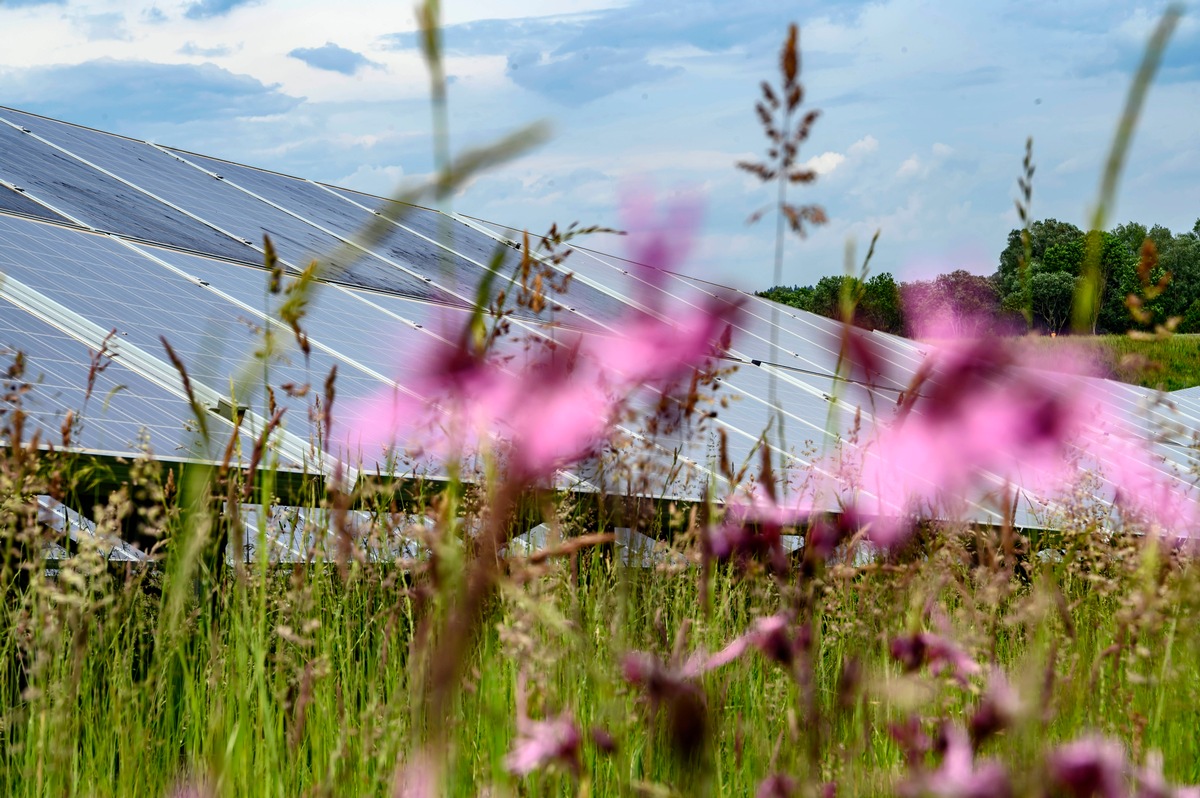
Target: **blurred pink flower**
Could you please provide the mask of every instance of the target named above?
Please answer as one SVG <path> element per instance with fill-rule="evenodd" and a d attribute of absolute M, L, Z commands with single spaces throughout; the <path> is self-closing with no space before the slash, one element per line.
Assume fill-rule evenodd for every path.
<path fill-rule="evenodd" d="M 731 323 L 735 312 L 729 304 L 712 303 L 704 307 L 683 309 L 670 321 L 647 315 L 636 316 L 620 326 L 620 333 L 614 336 L 592 335 L 585 345 L 585 353 L 603 369 L 605 379 L 628 390 L 644 384 L 668 387 L 728 348 Z"/>
<path fill-rule="evenodd" d="M 965 684 L 970 676 L 978 675 L 981 671 L 980 665 L 956 644 L 947 638 L 928 632 L 919 632 L 912 635 L 894 638 L 890 644 L 890 654 L 908 670 L 915 670 L 926 664 L 934 675 L 938 675 L 947 670 L 955 680 Z"/>
<path fill-rule="evenodd" d="M 790 667 L 798 654 L 811 645 L 811 629 L 806 625 L 798 626 L 783 614 L 756 619 L 751 630 L 730 642 L 727 646 L 704 661 L 704 670 L 710 670 L 724 665 L 740 657 L 751 647 L 756 648 L 766 657 L 785 667 Z"/>
<path fill-rule="evenodd" d="M 519 718 L 518 738 L 512 751 L 506 759 L 506 768 L 515 775 L 526 775 L 534 771 L 557 765 L 578 773 L 581 767 L 580 756 L 583 735 L 571 717 L 565 713 L 556 718 L 544 721 L 534 721 L 527 718 Z"/>
<path fill-rule="evenodd" d="M 1172 786 L 1167 783 L 1162 772 L 1162 757 L 1160 751 L 1152 751 L 1147 757 L 1146 765 L 1136 774 L 1136 798 L 1200 798 L 1200 786 L 1190 786 L 1182 787 Z"/>
<path fill-rule="evenodd" d="M 1022 707 L 1019 697 L 1001 670 L 994 667 L 990 674 L 987 688 L 976 711 L 972 715 L 968 723 L 971 741 L 976 748 L 989 738 L 1013 724 L 1021 711 Z"/>
<path fill-rule="evenodd" d="M 1126 757 L 1124 748 L 1117 742 L 1097 737 L 1088 737 L 1063 745 L 1050 754 L 1046 763 L 1052 783 L 1066 794 L 1079 798 L 1124 798 L 1127 794 L 1125 781 Z"/>
<path fill-rule="evenodd" d="M 426 751 L 420 751 L 410 759 L 401 763 L 394 774 L 392 794 L 393 798 L 436 798 L 440 793 L 439 788 L 440 774 L 435 759 Z"/>
<path fill-rule="evenodd" d="M 966 734 L 960 728 L 948 726 L 942 732 L 944 748 L 941 765 L 937 770 L 923 774 L 902 786 L 901 793 L 907 795 L 924 795 L 942 798 L 1007 798 L 1011 793 L 1011 786 L 1006 771 L 1000 763 L 993 761 L 976 763 L 971 746 Z"/>
<path fill-rule="evenodd" d="M 424 452 L 441 458 L 459 458 L 493 447 L 516 480 L 538 481 L 560 468 L 596 453 L 609 436 L 618 413 L 638 390 L 647 387 L 660 391 L 671 388 L 728 346 L 731 324 L 741 305 L 736 301 L 717 301 L 674 313 L 655 298 L 655 316 L 632 310 L 626 319 L 605 320 L 618 331 L 612 335 L 559 334 L 556 345 L 532 346 L 502 358 L 481 349 L 469 328 L 452 331 L 418 355 L 417 377 L 407 379 L 404 390 L 391 390 L 350 408 L 340 426 L 348 451 L 375 455 L 384 449 Z M 632 254 L 649 282 L 661 281 L 662 270 L 676 267 L 689 252 L 699 211 L 692 201 L 672 205 L 664 219 L 655 223 L 648 198 L 640 195 L 630 200 Z"/>
<path fill-rule="evenodd" d="M 689 255 L 697 237 L 702 214 L 702 204 L 697 196 L 685 193 L 678 196 L 667 207 L 665 214 L 659 214 L 654 207 L 653 194 L 644 184 L 625 188 L 622 197 L 622 221 L 628 236 L 628 255 L 639 277 L 654 286 L 662 286 L 665 274 L 681 267 Z M 659 292 L 649 291 L 640 297 L 650 310 L 660 310 Z"/>
<path fill-rule="evenodd" d="M 764 779 L 758 786 L 755 793 L 755 798 L 790 798 L 798 792 L 798 785 L 795 779 L 783 773 L 775 773 Z"/>
<path fill-rule="evenodd" d="M 1167 527 L 1185 528 L 1200 517 L 1196 501 L 1157 467 L 1146 435 L 1130 426 L 1100 380 L 1087 378 L 1085 364 L 1068 356 L 1051 361 L 1026 355 L 997 340 L 941 342 L 928 357 L 918 381 L 901 403 L 895 422 L 880 427 L 861 452 L 856 477 L 840 486 L 843 503 L 872 518 L 871 539 L 886 546 L 900 541 L 909 529 L 907 519 L 913 516 L 957 517 L 969 503 L 1013 485 L 1040 499 L 1057 499 L 1086 470 L 1097 470 L 1118 489 L 1104 497 L 1129 507 Z"/>

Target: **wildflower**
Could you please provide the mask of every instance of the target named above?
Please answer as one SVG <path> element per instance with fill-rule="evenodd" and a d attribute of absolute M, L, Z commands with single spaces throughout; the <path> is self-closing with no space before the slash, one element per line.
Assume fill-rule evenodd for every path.
<path fill-rule="evenodd" d="M 1114 406 L 1100 381 L 1087 378 L 1085 364 L 1059 355 L 1053 361 L 1025 356 L 991 340 L 942 342 L 929 356 L 899 406 L 895 422 L 879 428 L 862 453 L 856 477 L 842 485 L 842 502 L 874 520 L 869 531 L 874 541 L 887 546 L 901 541 L 908 529 L 903 519 L 916 515 L 952 515 L 990 491 L 1014 484 L 1035 497 L 1050 498 L 1066 490 L 1082 470 L 1099 469 L 1116 489 L 1108 498 L 1167 527 L 1187 528 L 1200 518 L 1195 498 L 1158 468 L 1144 435 L 1134 429 Z"/>
<path fill-rule="evenodd" d="M 978 674 L 981 669 L 978 663 L 953 642 L 946 638 L 929 632 L 919 632 L 910 636 L 898 637 L 891 640 L 890 649 L 891 656 L 898 661 L 908 670 L 915 670 L 923 665 L 928 665 L 932 673 L 936 675 L 948 670 L 955 679 L 964 685 L 967 681 L 967 677 Z"/>
<path fill-rule="evenodd" d="M 439 769 L 434 758 L 426 750 L 418 753 L 411 759 L 402 763 L 395 773 L 392 794 L 393 798 L 434 798 L 440 794 L 438 786 L 440 778 Z"/>
<path fill-rule="evenodd" d="M 1015 692 L 999 669 L 994 669 L 990 676 L 988 686 L 979 707 L 970 719 L 968 728 L 973 745 L 977 748 L 988 738 L 1011 725 L 1021 710 L 1020 702 Z"/>
<path fill-rule="evenodd" d="M 599 726 L 594 726 L 588 731 L 593 745 L 597 750 L 603 753 L 610 754 L 615 752 L 617 748 L 617 743 L 615 738 L 606 730 Z"/>
<path fill-rule="evenodd" d="M 797 655 L 811 644 L 811 631 L 807 624 L 796 629 L 789 618 L 783 615 L 775 615 L 758 619 L 750 631 L 734 640 L 723 649 L 705 661 L 705 671 L 721 666 L 738 658 L 752 646 L 756 648 L 766 657 L 785 667 L 791 667 Z"/>
<path fill-rule="evenodd" d="M 755 793 L 755 798 L 789 798 L 796 794 L 798 786 L 795 779 L 785 774 L 777 773 L 769 776 L 760 783 Z"/>
<path fill-rule="evenodd" d="M 1123 798 L 1126 794 L 1124 779 L 1126 766 L 1125 751 L 1119 743 L 1096 736 L 1075 741 L 1059 748 L 1049 756 L 1047 763 L 1051 781 L 1064 792 L 1077 798 Z"/>
<path fill-rule="evenodd" d="M 681 667 L 671 668 L 654 655 L 646 652 L 631 652 L 622 660 L 622 672 L 626 681 L 642 689 L 653 712 L 665 717 L 667 734 L 674 752 L 683 759 L 691 759 L 703 749 L 708 735 L 708 715 L 705 697 L 695 680 L 707 670 L 707 658 L 699 656 L 690 657 Z"/>
<path fill-rule="evenodd" d="M 596 454 L 607 440 L 620 411 L 643 386 L 659 391 L 671 388 L 729 346 L 731 326 L 741 308 L 737 300 L 718 300 L 680 312 L 655 306 L 655 316 L 640 310 L 612 322 L 616 335 L 559 334 L 557 343 L 527 348 L 503 358 L 489 350 L 472 324 L 431 345 L 401 389 L 376 397 L 350 411 L 351 422 L 342 424 L 351 451 L 383 446 L 413 450 L 445 458 L 462 458 L 490 446 L 517 481 L 538 481 L 560 468 Z M 666 225 L 643 228 L 633 237 L 636 254 L 649 281 L 661 280 L 661 270 L 674 267 L 690 249 L 694 211 L 676 208 L 669 212 Z M 649 218 L 640 199 L 638 218 Z"/>
<path fill-rule="evenodd" d="M 616 387 L 630 390 L 645 385 L 670 387 L 729 347 L 732 322 L 739 306 L 714 301 L 698 308 L 682 309 L 670 320 L 647 315 L 636 315 L 620 325 L 620 334 L 614 336 L 592 335 L 585 346 L 586 355 L 602 366 L 605 380 Z"/>
<path fill-rule="evenodd" d="M 548 721 L 534 721 L 524 718 L 519 719 L 518 739 L 513 750 L 506 759 L 506 766 L 513 774 L 522 776 L 555 765 L 563 766 L 577 774 L 582 766 L 580 756 L 582 737 L 579 728 L 569 716 L 565 713 Z"/>
<path fill-rule="evenodd" d="M 701 218 L 701 205 L 695 196 L 684 195 L 669 205 L 665 214 L 661 216 L 656 213 L 650 198 L 652 193 L 643 186 L 627 189 L 622 199 L 622 216 L 629 238 L 629 256 L 640 278 L 656 288 L 662 285 L 666 274 L 680 267 L 689 255 Z M 657 291 L 646 291 L 638 295 L 651 310 L 659 310 L 661 294 Z"/>
<path fill-rule="evenodd" d="M 1136 798 L 1200 798 L 1200 786 L 1174 787 L 1167 784 L 1162 773 L 1162 756 L 1160 751 L 1152 751 L 1147 757 L 1146 765 L 1136 774 Z"/>
<path fill-rule="evenodd" d="M 941 746 L 943 750 L 941 766 L 936 770 L 922 775 L 902 785 L 901 793 L 908 795 L 924 794 L 941 798 L 1007 798 L 1011 793 L 1011 786 L 1006 771 L 1000 763 L 993 761 L 976 764 L 968 736 L 958 727 L 945 727 L 942 732 Z"/>
<path fill-rule="evenodd" d="M 792 506 L 781 505 L 774 500 L 769 480 L 763 483 L 768 487 L 753 492 L 747 497 L 734 497 L 729 500 L 723 522 L 707 531 L 704 540 L 707 554 L 718 561 L 734 559 L 743 562 L 754 559 L 763 559 L 774 572 L 781 573 L 787 570 L 787 557 L 782 546 L 782 533 L 785 528 L 798 524 L 808 516 L 799 500 Z"/>
<path fill-rule="evenodd" d="M 910 716 L 901 722 L 897 721 L 891 722 L 888 727 L 888 733 L 901 749 L 904 754 L 906 762 L 911 766 L 919 764 L 931 749 L 933 742 L 922 728 L 920 720 L 917 716 Z"/>

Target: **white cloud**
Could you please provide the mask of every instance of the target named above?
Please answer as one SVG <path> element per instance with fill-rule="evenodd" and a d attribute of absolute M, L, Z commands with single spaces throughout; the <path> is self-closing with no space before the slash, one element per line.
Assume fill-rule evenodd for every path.
<path fill-rule="evenodd" d="M 353 172 L 332 182 L 337 185 L 380 196 L 390 196 L 397 190 L 405 176 L 405 170 L 400 166 L 376 166 L 362 165 Z"/>
<path fill-rule="evenodd" d="M 819 176 L 831 175 L 847 158 L 839 152 L 827 151 L 819 155 L 814 156 L 806 161 L 804 166 L 816 172 Z"/>
<path fill-rule="evenodd" d="M 852 143 L 848 150 L 849 155 L 855 157 L 866 155 L 876 152 L 879 146 L 878 140 L 869 134 Z"/>
<path fill-rule="evenodd" d="M 916 154 L 913 154 L 902 163 L 896 172 L 896 176 L 903 178 L 917 175 L 921 170 L 922 165 L 920 160 Z"/>
<path fill-rule="evenodd" d="M 935 142 L 931 147 L 933 155 L 939 158 L 944 158 L 949 156 L 954 153 L 954 148 L 941 142 Z"/>

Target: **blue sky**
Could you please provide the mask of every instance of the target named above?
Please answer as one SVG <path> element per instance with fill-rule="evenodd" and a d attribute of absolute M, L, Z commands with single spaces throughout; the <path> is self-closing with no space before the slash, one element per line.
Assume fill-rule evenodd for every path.
<path fill-rule="evenodd" d="M 1026 135 L 1035 139 L 1034 214 L 1084 223 L 1131 72 L 1164 3 L 884 0 L 880 2 L 657 0 L 506 0 L 445 0 L 453 148 L 482 143 L 527 122 L 546 119 L 554 132 L 550 142 L 519 161 L 473 179 L 451 203 L 455 210 L 540 233 L 552 222 L 620 226 L 619 197 L 630 184 L 654 185 L 660 193 L 699 192 L 706 196 L 706 223 L 692 272 L 752 289 L 771 284 L 773 223 L 747 227 L 745 218 L 770 199 L 769 191 L 732 166 L 765 150 L 753 112 L 759 80 L 775 77 L 778 49 L 790 20 L 800 23 L 808 104 L 823 111 L 801 155 L 821 178 L 792 192 L 795 201 L 825 205 L 831 224 L 786 247 L 784 283 L 807 283 L 841 270 L 847 240 L 863 251 L 874 229 L 882 230 L 874 268 L 907 279 L 959 268 L 989 274 L 1016 218 L 1012 203 Z M 386 193 L 432 168 L 427 77 L 415 45 L 412 5 L 391 0 L 145 0 L 0 0 L 0 29 L 7 33 L 0 59 L 0 104 L 375 193 Z M 1200 108 L 1200 9 L 1190 7 L 1168 51 L 1136 138 L 1114 217 L 1189 229 L 1200 215 L 1200 138 L 1193 109 Z M 621 242 L 608 237 L 593 245 L 619 253 Z"/>

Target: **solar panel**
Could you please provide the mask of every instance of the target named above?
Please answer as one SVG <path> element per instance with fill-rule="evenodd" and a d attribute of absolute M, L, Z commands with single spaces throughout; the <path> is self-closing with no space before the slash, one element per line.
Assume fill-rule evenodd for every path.
<path fill-rule="evenodd" d="M 62 445 L 61 429 L 69 411 L 77 415 L 70 438 L 70 447 L 98 453 L 136 454 L 146 449 L 163 458 L 176 459 L 184 454 L 191 436 L 184 430 L 192 410 L 185 400 L 114 360 L 94 375 L 90 397 L 87 392 L 91 360 L 96 351 L 0 297 L 0 364 L 6 368 L 17 351 L 24 353 L 26 360 L 25 378 L 33 387 L 22 399 L 22 408 L 34 426 L 26 432 L 39 431 L 44 442 Z M 211 424 L 217 442 L 223 446 L 233 428 L 216 420 Z"/>
<path fill-rule="evenodd" d="M 21 121 L 28 129 L 82 159 L 175 206 L 179 211 L 158 203 L 165 210 L 178 214 L 180 210 L 228 233 L 231 238 L 242 239 L 258 247 L 264 234 L 270 236 L 280 257 L 300 270 L 313 258 L 320 256 L 324 264 L 343 246 L 340 240 L 150 145 L 125 138 L 36 117 L 20 116 Z M 343 252 L 337 261 L 342 271 L 335 279 L 445 302 L 461 301 L 424 280 L 364 253 L 354 258 Z M 175 240 L 114 225 L 103 229 L 170 245 L 181 245 Z M 257 250 L 242 244 L 231 256 L 238 261 L 261 262 L 263 257 Z M 185 247 L 221 257 L 231 257 L 230 248 Z M 5 110 L 11 118 L 19 115 Z"/>
<path fill-rule="evenodd" d="M 312 341 L 344 356 L 345 360 L 360 363 L 404 385 L 413 385 L 419 365 L 411 358 L 397 355 L 419 351 L 430 339 L 430 333 L 419 330 L 366 301 L 350 288 L 319 284 L 313 287 L 301 326 Z M 282 294 L 272 297 L 267 293 L 268 273 L 263 269 L 220 261 L 186 253 L 147 247 L 145 251 L 206 283 L 212 288 L 256 310 L 272 313 L 286 297 Z M 348 376 L 343 365 L 337 388 L 342 391 L 341 380 Z M 384 385 L 371 382 L 369 389 L 382 389 Z M 363 329 L 373 330 L 374 335 L 363 335 Z M 289 277 L 284 283 L 285 288 L 292 281 Z M 419 304 L 407 299 L 410 306 Z"/>
<path fill-rule="evenodd" d="M 254 352 L 261 347 L 260 327 L 263 320 L 229 302 L 210 288 L 186 279 L 108 237 L 0 215 L 0 237 L 8 246 L 0 250 L 0 270 L 105 329 L 116 329 L 121 340 L 166 359 L 160 336 L 165 336 L 188 368 L 191 379 L 228 396 L 244 362 L 253 362 Z M 294 352 L 287 361 L 276 360 L 263 367 L 262 378 L 250 381 L 235 402 L 269 416 L 263 378 L 275 385 L 312 386 L 318 390 L 336 359 L 317 350 L 307 360 Z M 311 428 L 308 417 L 309 399 L 276 389 L 273 400 L 287 411 L 285 425 L 305 440 Z M 347 397 L 366 396 L 385 385 L 380 381 L 343 363 L 339 369 L 338 387 Z"/>
<path fill-rule="evenodd" d="M 369 224 L 378 221 L 374 214 L 349 202 L 313 183 L 180 151 L 174 151 L 180 156 L 202 168 L 221 175 L 225 182 L 241 188 L 320 225 L 346 240 L 358 240 Z M 416 283 L 406 289 L 388 284 L 386 280 L 360 279 L 359 271 L 347 274 L 355 279 L 345 281 L 361 287 L 375 288 L 411 296 L 431 296 L 445 302 L 452 302 L 451 293 L 470 299 L 483 274 L 480 268 L 415 236 L 394 228 L 394 233 L 371 245 L 371 250 L 428 278 L 436 285 L 451 292 L 438 294 L 421 278 L 405 275 Z M 333 249 L 327 241 L 323 254 Z"/>
<path fill-rule="evenodd" d="M 0 161 L 0 178 L 24 188 L 27 194 L 47 203 L 58 211 L 89 227 L 235 259 L 255 257 L 245 245 L 145 195 L 59 151 L 7 124 L 0 124 L 0 151 L 6 154 Z M 0 121 L 7 111 L 0 111 Z"/>
<path fill-rule="evenodd" d="M 421 357 L 440 337 L 461 331 L 484 269 L 500 256 L 495 291 L 503 288 L 521 258 L 504 237 L 429 209 L 412 207 L 364 252 L 352 245 L 388 200 L 0 108 L 0 279 L 0 296 L 0 345 L 28 350 L 31 366 L 46 375 L 34 422 L 48 437 L 56 434 L 70 404 L 80 402 L 95 331 L 114 328 L 131 358 L 117 361 L 99 378 L 75 444 L 91 450 L 133 453 L 142 424 L 156 452 L 185 456 L 183 426 L 190 412 L 158 337 L 166 336 L 207 398 L 228 394 L 246 362 L 259 370 L 232 401 L 253 410 L 248 436 L 275 405 L 285 408 L 293 462 L 318 454 L 309 412 L 327 374 L 337 365 L 336 423 L 346 429 L 371 425 L 369 398 L 397 390 L 419 394 L 425 382 Z M 619 259 L 581 249 L 552 273 L 575 275 L 570 290 L 542 313 L 519 308 L 510 323 L 516 338 L 501 343 L 501 356 L 520 352 L 523 336 L 549 338 L 565 334 L 544 320 L 593 330 L 616 329 L 644 311 L 669 320 L 719 301 L 742 305 L 717 396 L 729 400 L 691 434 L 639 426 L 621 430 L 609 453 L 556 476 L 556 483 L 699 499 L 715 481 L 722 434 L 731 460 L 756 466 L 758 448 L 782 412 L 788 460 L 797 470 L 821 463 L 837 447 L 859 454 L 853 435 L 868 436 L 872 423 L 891 419 L 899 392 L 908 387 L 924 356 L 920 344 L 880 333 L 863 333 L 885 368 L 873 386 L 835 376 L 843 328 L 836 322 L 684 275 L 666 273 L 651 281 Z M 337 271 L 313 289 L 302 324 L 313 347 L 306 357 L 295 347 L 268 363 L 254 358 L 280 297 L 270 295 L 258 245 L 265 231 L 294 272 L 314 256 L 336 260 Z M 1145 437 L 1161 433 L 1162 474 L 1194 465 L 1188 437 L 1200 424 L 1200 388 L 1156 402 L 1153 392 L 1098 381 L 1092 385 L 1104 403 Z M 312 549 L 328 519 L 301 514 L 305 533 L 275 535 L 272 556 L 298 556 Z M 428 455 L 399 465 L 427 474 L 444 473 L 443 465 Z M 381 452 L 339 451 L 361 457 L 366 468 L 387 465 Z M 653 408 L 659 397 L 647 390 L 635 400 L 641 409 Z M 980 505 L 974 517 L 996 521 L 996 512 Z M 1021 508 L 1027 520 L 1044 511 L 1035 503 Z M 277 325 L 276 340 L 288 342 L 291 332 Z M 59 326 L 47 309 L 57 309 L 68 318 Z M 234 425 L 218 418 L 221 434 L 230 434 Z"/>
<path fill-rule="evenodd" d="M 521 260 L 519 251 L 497 239 L 432 210 L 415 206 L 406 206 L 396 225 L 398 232 L 385 240 L 385 246 L 419 248 L 426 246 L 419 242 L 439 242 L 479 267 L 492 265 L 500 258 L 495 272 L 507 280 L 515 274 Z M 627 308 L 626 304 L 594 286 L 583 283 L 571 283 L 564 294 L 550 296 L 553 302 L 566 308 L 568 313 L 552 317 L 555 321 L 565 324 L 578 324 L 576 312 L 594 321 L 605 322 L 619 317 Z M 375 211 L 384 208 L 389 201 L 338 188 L 326 187 L 327 191 L 361 207 Z M 528 310 L 517 310 L 522 315 L 534 315 L 543 319 L 551 319 L 550 314 L 530 314 Z M 572 269 L 551 268 L 559 277 L 565 277 Z M 476 271 L 474 278 L 477 282 L 480 276 Z M 418 251 L 414 257 L 423 257 Z"/>
<path fill-rule="evenodd" d="M 61 222 L 67 222 L 66 218 L 48 209 L 44 206 L 30 199 L 20 191 L 0 185 L 0 211 L 12 212 L 18 214 Z"/>

